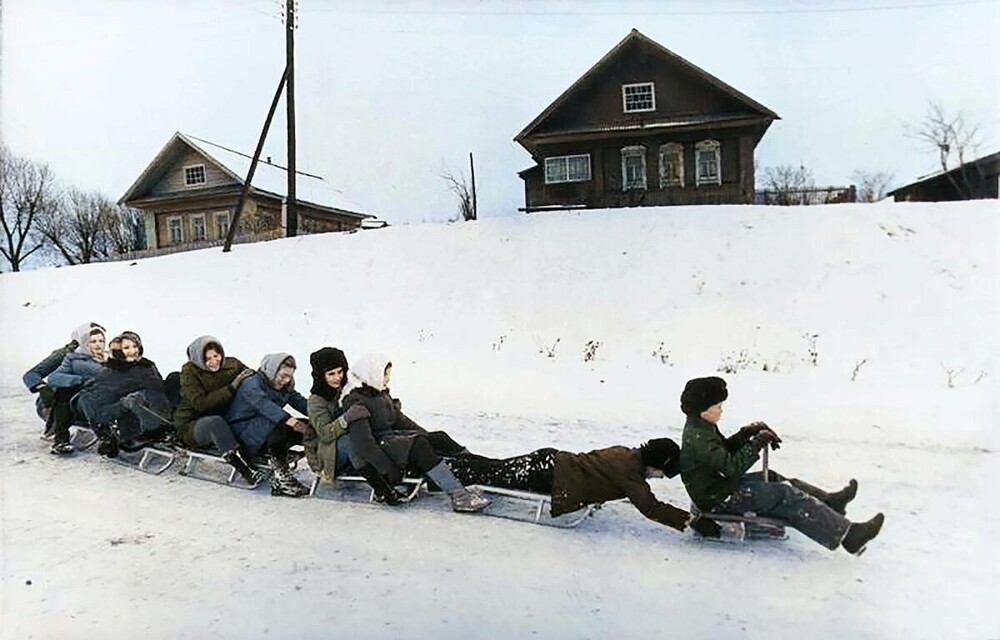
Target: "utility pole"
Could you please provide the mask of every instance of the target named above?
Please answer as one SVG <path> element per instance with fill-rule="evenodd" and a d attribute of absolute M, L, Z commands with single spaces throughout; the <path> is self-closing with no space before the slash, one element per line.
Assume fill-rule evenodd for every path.
<path fill-rule="evenodd" d="M 473 154 L 471 151 L 469 154 L 470 164 L 470 169 L 472 188 L 472 206 L 473 220 L 478 219 L 475 172 L 474 169 Z"/>
<path fill-rule="evenodd" d="M 287 148 L 287 195 L 286 199 L 287 227 L 286 237 L 293 237 L 297 235 L 296 175 L 296 147 L 295 124 L 294 83 L 294 51 L 295 5 L 298 0 L 286 0 L 285 24 L 286 30 L 286 68 Z"/>

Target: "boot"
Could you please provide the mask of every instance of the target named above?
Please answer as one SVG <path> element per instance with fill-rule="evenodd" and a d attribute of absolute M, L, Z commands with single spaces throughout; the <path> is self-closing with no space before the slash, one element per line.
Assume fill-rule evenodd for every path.
<path fill-rule="evenodd" d="M 829 494 L 826 504 L 843 516 L 846 511 L 846 507 L 856 496 L 858 488 L 858 484 L 855 479 L 851 479 L 846 487 L 837 492 Z"/>
<path fill-rule="evenodd" d="M 878 535 L 884 521 L 884 515 L 880 513 L 867 522 L 851 524 L 840 544 L 845 550 L 854 555 L 861 555 L 864 551 L 867 543 Z"/>
<path fill-rule="evenodd" d="M 391 506 L 395 506 L 404 502 L 402 495 L 398 493 L 394 487 L 371 465 L 366 465 L 356 471 L 369 483 L 373 490 L 376 502 L 383 503 Z"/>
<path fill-rule="evenodd" d="M 272 469 L 271 486 L 271 494 L 277 496 L 301 497 L 308 494 L 310 490 L 299 482 L 290 471 L 285 460 L 273 455 L 268 456 L 269 463 Z"/>
<path fill-rule="evenodd" d="M 490 500 L 463 487 L 450 493 L 451 505 L 454 512 L 473 513 L 481 511 L 491 504 Z"/>
<path fill-rule="evenodd" d="M 68 442 L 57 441 L 53 443 L 50 449 L 50 453 L 54 455 L 69 455 L 75 452 L 74 447 Z"/>
<path fill-rule="evenodd" d="M 97 451 L 99 455 L 110 458 L 117 458 L 119 451 L 119 447 L 118 438 L 113 425 L 109 424 L 98 424 L 94 426 L 94 430 L 98 437 L 99 441 Z"/>
<path fill-rule="evenodd" d="M 256 487 L 263 479 L 265 474 L 249 465 L 242 456 L 238 448 L 235 448 L 222 455 L 222 458 L 236 470 L 249 486 Z"/>

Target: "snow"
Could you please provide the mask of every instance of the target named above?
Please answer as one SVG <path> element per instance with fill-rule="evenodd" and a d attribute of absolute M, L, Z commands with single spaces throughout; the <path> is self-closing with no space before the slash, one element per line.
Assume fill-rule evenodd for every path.
<path fill-rule="evenodd" d="M 1000 571 L 991 540 L 1000 523 L 992 504 L 1000 476 L 997 429 L 1000 296 L 997 202 L 947 204 L 879 204 L 792 208 L 732 206 L 565 212 L 305 237 L 142 260 L 0 275 L 0 396 L 1 638 L 223 638 L 278 637 L 599 638 L 665 634 L 691 637 L 1000 638 L 1000 616 L 994 609 Z M 206 332 L 221 337 L 229 353 L 255 365 L 266 352 L 289 351 L 299 360 L 298 385 L 308 390 L 308 354 L 322 345 L 340 346 L 351 360 L 376 349 L 393 356 L 393 390 L 410 416 L 488 455 L 505 456 L 549 445 L 574 452 L 680 434 L 679 392 L 687 379 L 729 369 L 730 398 L 720 427 L 727 433 L 752 420 L 766 420 L 786 441 L 771 458 L 773 468 L 835 490 L 855 476 L 861 488 L 847 514 L 859 520 L 885 511 L 886 527 L 861 558 L 826 550 L 791 530 L 789 540 L 728 546 L 701 542 L 648 521 L 626 503 L 609 504 L 575 530 L 562 530 L 451 512 L 434 496 L 404 508 L 276 498 L 167 474 L 152 477 L 84 453 L 65 460 L 49 455 L 20 375 L 88 319 L 104 323 L 111 332 L 135 329 L 163 373 L 180 367 L 190 340 Z M 653 480 L 662 499 L 687 506 L 679 480 Z"/>

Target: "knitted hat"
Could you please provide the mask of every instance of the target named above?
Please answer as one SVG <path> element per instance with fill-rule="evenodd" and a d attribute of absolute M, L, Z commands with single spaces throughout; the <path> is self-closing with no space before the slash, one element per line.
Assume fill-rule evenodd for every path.
<path fill-rule="evenodd" d="M 675 477 L 680 471 L 680 449 L 676 442 L 669 438 L 651 439 L 640 447 L 640 456 L 644 465 L 660 469 L 669 477 Z"/>
<path fill-rule="evenodd" d="M 332 347 L 324 347 L 310 354 L 311 373 L 313 382 L 311 392 L 331 400 L 337 391 L 330 389 L 325 379 L 325 372 L 338 368 L 342 369 L 346 379 L 346 374 L 349 368 L 347 359 L 343 351 Z"/>
<path fill-rule="evenodd" d="M 680 399 L 682 412 L 688 415 L 697 415 L 714 405 L 724 401 L 728 398 L 728 392 L 725 380 L 715 376 L 709 377 L 692 379 L 687 382 Z"/>

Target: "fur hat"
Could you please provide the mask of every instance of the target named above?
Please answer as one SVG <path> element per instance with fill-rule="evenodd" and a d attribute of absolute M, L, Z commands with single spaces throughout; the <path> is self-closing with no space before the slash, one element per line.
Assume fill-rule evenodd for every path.
<path fill-rule="evenodd" d="M 669 438 L 651 439 L 640 447 L 640 456 L 644 465 L 660 469 L 669 477 L 675 477 L 680 471 L 680 449 L 676 442 Z"/>
<path fill-rule="evenodd" d="M 346 382 L 346 375 L 349 369 L 348 362 L 343 351 L 337 348 L 329 347 L 324 347 L 310 354 L 311 373 L 313 382 L 311 392 L 331 400 L 336 393 L 326 382 L 325 377 L 326 372 L 340 367 L 345 375 L 344 382 Z"/>
<path fill-rule="evenodd" d="M 724 401 L 728 398 L 728 392 L 725 380 L 713 376 L 709 377 L 692 379 L 687 382 L 680 398 L 682 412 L 688 415 L 697 415 L 714 405 Z"/>

